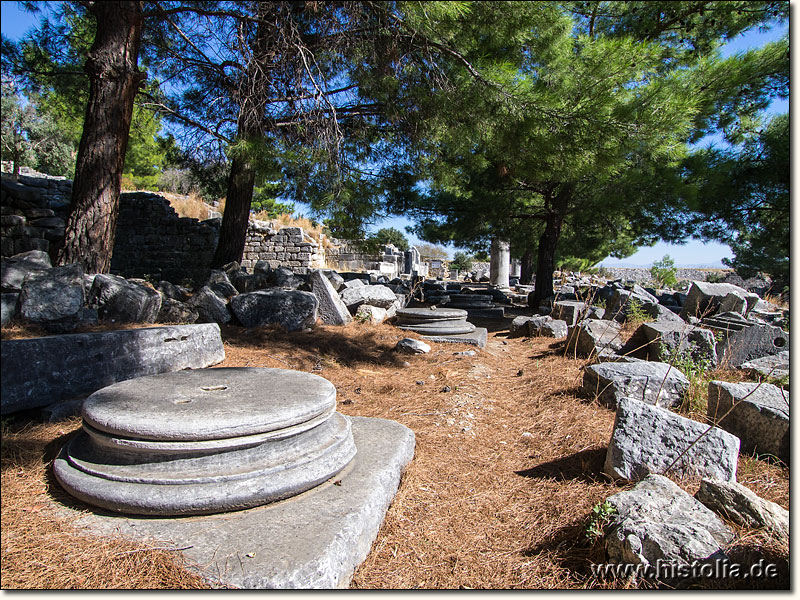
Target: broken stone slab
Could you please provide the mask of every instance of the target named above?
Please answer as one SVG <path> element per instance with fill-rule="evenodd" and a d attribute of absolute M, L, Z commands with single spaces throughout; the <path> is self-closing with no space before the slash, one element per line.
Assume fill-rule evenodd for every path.
<path fill-rule="evenodd" d="M 349 287 L 343 290 L 341 294 L 341 299 L 350 311 L 354 313 L 362 304 L 365 304 L 385 309 L 387 309 L 398 300 L 391 289 L 382 285 L 365 285 L 358 287 Z"/>
<path fill-rule="evenodd" d="M 230 280 L 227 273 L 222 270 L 212 269 L 204 285 L 207 286 L 216 294 L 227 301 L 228 300 L 239 293 L 237 289 Z M 236 273 L 238 269 L 235 270 L 231 269 L 231 273 Z M 234 263 L 238 268 L 238 263 Z"/>
<path fill-rule="evenodd" d="M 789 421 L 789 395 L 778 387 L 768 383 L 754 383 L 750 382 L 734 383 L 719 381 L 710 381 L 708 385 L 708 404 L 707 415 L 712 422 L 741 439 L 742 449 L 747 452 L 773 455 L 785 462 L 789 462 L 790 446 Z"/>
<path fill-rule="evenodd" d="M 213 586 L 253 589 L 293 589 L 347 588 L 356 568 L 367 556 L 398 488 L 403 470 L 413 457 L 415 442 L 413 431 L 398 423 L 378 418 L 350 417 L 357 453 L 349 465 L 333 479 L 291 499 L 237 512 L 180 519 L 157 517 L 129 517 L 92 513 L 59 507 L 65 514 L 78 516 L 76 524 L 94 534 L 105 535 L 120 534 L 138 541 L 168 541 L 183 553 L 191 567 Z"/>
<path fill-rule="evenodd" d="M 610 319 L 614 319 L 621 323 L 625 321 L 633 303 L 638 304 L 639 308 L 646 309 L 647 305 L 658 306 L 658 300 L 648 292 L 636 284 L 631 291 L 618 287 L 612 287 L 609 292 L 609 296 L 606 305 L 605 314 Z"/>
<path fill-rule="evenodd" d="M 698 327 L 692 326 L 680 320 L 679 322 L 647 322 L 640 325 L 620 352 L 653 361 L 668 362 L 674 354 L 687 355 L 696 361 L 704 361 L 713 366 L 717 365 L 716 339 L 712 331 Z"/>
<path fill-rule="evenodd" d="M 550 315 L 553 319 L 565 321 L 568 327 L 574 326 L 579 321 L 583 319 L 587 309 L 586 303 L 577 301 L 561 300 L 553 303 L 553 309 Z"/>
<path fill-rule="evenodd" d="M 467 311 L 460 309 L 446 309 L 431 307 L 429 308 L 421 308 L 401 309 L 397 311 L 398 322 L 397 327 L 401 329 L 410 330 L 425 335 L 450 335 L 469 334 L 475 331 L 475 326 L 467 321 Z"/>
<path fill-rule="evenodd" d="M 530 335 L 528 323 L 537 317 L 523 315 L 522 316 L 518 316 L 513 319 L 509 327 L 509 337 L 513 337 L 526 336 Z"/>
<path fill-rule="evenodd" d="M 739 331 L 756 323 L 735 312 L 725 312 L 716 314 L 704 318 L 700 321 L 702 325 L 716 331 L 719 331 L 726 335 L 734 331 Z M 689 322 L 696 318 L 689 315 Z"/>
<path fill-rule="evenodd" d="M 475 327 L 472 332 L 459 334 L 445 334 L 423 335 L 424 338 L 429 341 L 443 343 L 460 343 L 472 345 L 482 348 L 485 348 L 488 338 L 488 329 L 481 327 Z"/>
<path fill-rule="evenodd" d="M 778 327 L 772 325 L 761 324 L 752 325 L 741 330 L 730 333 L 721 344 L 720 359 L 721 364 L 737 368 L 748 361 L 776 354 L 789 348 L 789 333 Z"/>
<path fill-rule="evenodd" d="M 103 321 L 125 323 L 151 323 L 155 322 L 162 304 L 162 297 L 160 293 L 152 288 L 127 281 L 124 277 L 108 274 L 96 274 L 88 300 L 89 306 L 97 309 L 100 317 Z"/>
<path fill-rule="evenodd" d="M 232 318 L 231 312 L 228 308 L 228 304 L 208 286 L 203 286 L 199 290 L 195 291 L 187 303 L 192 308 L 198 312 L 198 322 L 224 324 L 230 322 Z M 238 294 L 235 298 L 239 298 Z"/>
<path fill-rule="evenodd" d="M 653 474 L 648 476 L 631 489 L 612 495 L 607 500 L 615 512 L 606 530 L 604 545 L 610 562 L 639 565 L 656 565 L 659 560 L 678 565 L 689 565 L 697 561 L 707 561 L 724 557 L 724 548 L 734 540 L 734 534 L 716 514 L 664 476 Z"/>
<path fill-rule="evenodd" d="M 270 272 L 270 274 L 275 286 L 284 290 L 296 290 L 304 284 L 304 279 L 300 278 L 291 270 L 285 267 L 279 267 Z"/>
<path fill-rule="evenodd" d="M 161 280 L 156 288 L 164 297 L 186 303 L 191 296 L 190 290 L 184 287 L 177 285 L 165 280 Z"/>
<path fill-rule="evenodd" d="M 568 331 L 567 322 L 559 319 L 552 319 L 545 323 L 539 328 L 538 333 L 540 336 L 554 338 L 558 339 L 567 337 Z"/>
<path fill-rule="evenodd" d="M 745 362 L 740 365 L 741 369 L 749 371 L 753 375 L 759 375 L 776 379 L 787 379 L 789 376 L 789 351 L 785 350 L 773 355 L 767 356 Z"/>
<path fill-rule="evenodd" d="M 322 271 L 325 276 L 329 281 L 334 289 L 337 293 L 343 287 L 345 283 L 344 279 L 335 270 L 329 269 L 323 269 Z"/>
<path fill-rule="evenodd" d="M 67 327 L 80 321 L 81 312 L 84 307 L 85 295 L 83 282 L 84 274 L 82 268 L 76 264 L 30 272 L 25 278 L 22 285 L 20 297 L 20 310 L 22 318 L 28 321 L 36 323 L 60 322 Z"/>
<path fill-rule="evenodd" d="M 388 312 L 386 309 L 366 304 L 362 304 L 357 308 L 354 318 L 360 322 L 377 324 L 385 321 L 388 317 Z"/>
<path fill-rule="evenodd" d="M 358 288 L 368 285 L 365 281 L 360 278 L 353 278 L 348 280 L 344 280 L 338 291 L 342 292 L 346 289 Z"/>
<path fill-rule="evenodd" d="M 247 293 L 264 289 L 269 287 L 269 277 L 262 273 L 257 273 L 249 274 L 239 271 L 232 280 L 232 282 L 238 293 Z"/>
<path fill-rule="evenodd" d="M 94 333 L 84 333 L 2 341 L 2 414 L 46 406 L 84 396 L 113 383 L 142 376 L 185 369 L 204 368 L 221 362 L 225 357 L 219 327 L 215 324 L 168 326 Z"/>
<path fill-rule="evenodd" d="M 585 366 L 582 389 L 586 394 L 596 394 L 599 401 L 611 408 L 615 408 L 620 399 L 628 397 L 643 400 L 648 404 L 671 407 L 680 405 L 689 386 L 689 381 L 683 373 L 666 363 L 643 361 L 626 363 L 618 362 L 608 362 Z"/>
<path fill-rule="evenodd" d="M 199 313 L 186 303 L 164 296 L 156 319 L 158 323 L 173 324 L 187 324 L 194 323 L 199 317 Z"/>
<path fill-rule="evenodd" d="M 567 343 L 567 353 L 575 352 L 579 356 L 588 357 L 605 353 L 615 353 L 623 347 L 623 341 L 621 337 L 621 327 L 616 321 L 591 319 L 584 319 L 569 329 Z"/>
<path fill-rule="evenodd" d="M 277 324 L 283 326 L 290 332 L 304 329 L 314 325 L 318 317 L 318 299 L 310 292 L 293 290 L 271 289 L 244 294 L 240 294 L 231 299 L 230 305 L 231 309 L 241 324 L 246 327 L 254 327 L 272 324 Z"/>
<path fill-rule="evenodd" d="M 319 316 L 323 323 L 330 325 L 344 325 L 352 321 L 352 316 L 331 283 L 330 279 L 322 270 L 314 270 L 309 275 L 309 281 L 311 285 L 311 291 L 317 299 L 319 303 Z"/>
<path fill-rule="evenodd" d="M 15 292 L 7 293 L 5 292 L 0 295 L 0 326 L 5 326 L 14 318 L 19 315 L 19 302 L 20 292 L 13 293 Z"/>
<path fill-rule="evenodd" d="M 738 438 L 724 430 L 691 420 L 665 409 L 630 398 L 619 398 L 613 432 L 606 456 L 604 472 L 616 479 L 637 481 L 652 473 L 663 474 L 667 469 L 679 475 L 699 475 L 727 481 L 735 481 L 740 442 Z"/>
<path fill-rule="evenodd" d="M 43 271 L 53 268 L 48 253 L 40 250 L 33 250 L 0 259 L 0 287 L 3 292 L 20 292 L 24 278 L 31 272 L 36 271 Z"/>
<path fill-rule="evenodd" d="M 707 507 L 723 517 L 745 527 L 756 529 L 765 529 L 773 533 L 779 538 L 785 541 L 789 541 L 789 512 L 778 504 L 766 500 L 760 497 L 747 487 L 734 481 L 721 481 L 714 479 L 704 478 L 695 497 Z"/>
<path fill-rule="evenodd" d="M 725 283 L 712 283 L 693 280 L 680 314 L 686 321 L 690 315 L 699 318 L 710 316 L 720 311 L 720 308 L 727 297 L 731 294 L 738 296 L 745 301 L 746 307 L 743 313 L 739 310 L 733 311 L 745 315 L 757 304 L 758 296 L 749 292 L 741 287 Z M 727 305 L 732 306 L 736 303 L 730 298 Z"/>
<path fill-rule="evenodd" d="M 398 352 L 409 354 L 422 354 L 429 353 L 431 349 L 429 345 L 422 341 L 411 338 L 404 338 L 399 341 L 395 347 Z"/>

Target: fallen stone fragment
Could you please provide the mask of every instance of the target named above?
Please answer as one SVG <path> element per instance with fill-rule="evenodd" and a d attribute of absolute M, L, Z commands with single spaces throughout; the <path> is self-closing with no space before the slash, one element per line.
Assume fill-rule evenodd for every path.
<path fill-rule="evenodd" d="M 671 407 L 680 405 L 689 386 L 689 380 L 676 368 L 666 363 L 639 361 L 626 363 L 618 362 L 607 362 L 585 366 L 582 389 L 586 394 L 596 394 L 599 401 L 611 408 L 615 408 L 619 399 L 627 397 L 643 400 L 649 404 Z"/>
<path fill-rule="evenodd" d="M 739 367 L 744 363 L 756 359 L 776 354 L 789 348 L 789 333 L 776 326 L 764 324 L 748 326 L 729 334 L 721 345 L 720 360 L 721 364 L 734 367 Z"/>
<path fill-rule="evenodd" d="M 346 306 L 337 293 L 330 280 L 322 270 L 314 270 L 309 275 L 309 281 L 311 285 L 311 291 L 315 296 L 319 303 L 319 316 L 323 323 L 330 325 L 344 325 L 352 321 L 352 317 L 349 312 Z"/>
<path fill-rule="evenodd" d="M 96 308 L 101 319 L 108 322 L 129 323 L 154 323 L 158 316 L 162 301 L 162 296 L 155 289 L 127 281 L 123 277 L 107 274 L 96 274 L 88 302 L 91 307 Z"/>
<path fill-rule="evenodd" d="M 613 432 L 606 456 L 604 472 L 616 479 L 636 481 L 652 473 L 660 474 L 669 469 L 679 475 L 700 475 L 728 481 L 735 480 L 739 448 L 739 439 L 725 431 L 681 416 L 670 411 L 629 398 L 621 398 L 618 403 Z"/>
<path fill-rule="evenodd" d="M 225 324 L 231 321 L 232 316 L 225 301 L 208 286 L 204 286 L 195 292 L 187 303 L 191 307 L 199 313 L 198 322 Z"/>
<path fill-rule="evenodd" d="M 412 354 L 422 354 L 430 352 L 431 346 L 421 341 L 410 338 L 405 338 L 397 342 L 396 350 L 403 353 Z"/>
<path fill-rule="evenodd" d="M 573 326 L 578 321 L 583 319 L 587 309 L 586 303 L 577 301 L 561 300 L 553 303 L 553 309 L 550 315 L 553 319 L 566 321 L 567 326 Z"/>
<path fill-rule="evenodd" d="M 15 292 L 5 293 L 0 294 L 1 301 L 0 308 L 0 326 L 5 326 L 15 317 L 19 314 L 19 302 L 20 292 L 13 293 Z"/>
<path fill-rule="evenodd" d="M 539 335 L 543 337 L 549 337 L 558 339 L 566 337 L 568 332 L 567 322 L 559 319 L 553 319 L 543 324 L 539 329 Z"/>
<path fill-rule="evenodd" d="M 199 318 L 199 313 L 186 303 L 164 296 L 161 305 L 156 321 L 160 323 L 171 324 L 187 324 L 194 323 Z"/>
<path fill-rule="evenodd" d="M 80 321 L 81 311 L 84 307 L 85 294 L 83 282 L 84 273 L 80 265 L 74 264 L 45 270 L 31 271 L 25 278 L 21 288 L 20 303 L 20 311 L 23 319 L 36 323 L 60 322 L 68 328 Z"/>
<path fill-rule="evenodd" d="M 33 250 L 0 259 L 0 286 L 3 292 L 19 292 L 21 288 L 25 276 L 34 271 L 43 271 L 53 268 L 48 253 L 40 250 Z"/>
<path fill-rule="evenodd" d="M 316 322 L 318 315 L 318 302 L 313 293 L 293 290 L 271 289 L 236 295 L 230 302 L 231 309 L 239 321 L 246 327 L 254 327 L 272 324 L 282 325 L 290 332 L 304 329 L 311 326 Z"/>
<path fill-rule="evenodd" d="M 708 402 L 707 415 L 712 422 L 741 439 L 743 450 L 750 453 L 774 455 L 785 462 L 789 461 L 790 438 L 789 429 L 789 394 L 773 384 L 748 382 L 732 383 L 720 381 L 710 381 L 708 387 Z"/>
<path fill-rule="evenodd" d="M 694 562 L 724 557 L 723 549 L 734 539 L 734 533 L 710 510 L 663 475 L 652 474 L 648 476 L 631 489 L 610 496 L 607 500 L 615 512 L 607 528 L 604 544 L 610 562 L 640 565 L 656 565 L 659 560 L 677 565 L 688 565 Z"/>
<path fill-rule="evenodd" d="M 741 287 L 725 283 L 711 283 L 700 281 L 693 281 L 682 308 L 681 315 L 685 320 L 690 316 L 701 318 L 713 315 L 718 312 L 723 312 L 731 307 L 736 308 L 738 303 L 729 298 L 730 293 L 746 301 L 745 312 L 738 310 L 732 311 L 745 315 L 755 306 L 759 298 Z M 727 297 L 726 309 L 720 310 Z"/>
<path fill-rule="evenodd" d="M 750 371 L 752 375 L 755 374 L 776 379 L 784 379 L 789 377 L 789 351 L 786 350 L 774 355 L 767 356 L 742 363 L 741 369 Z"/>
<path fill-rule="evenodd" d="M 366 304 L 362 304 L 357 309 L 354 317 L 357 321 L 376 324 L 381 323 L 388 318 L 388 313 L 386 309 Z"/>
<path fill-rule="evenodd" d="M 350 311 L 354 312 L 363 304 L 374 306 L 385 309 L 387 309 L 397 302 L 397 298 L 392 290 L 382 285 L 366 285 L 358 287 L 349 287 L 343 290 L 341 296 L 342 300 Z"/>
<path fill-rule="evenodd" d="M 569 329 L 567 343 L 567 354 L 577 353 L 577 356 L 586 357 L 600 354 L 604 351 L 616 352 L 622 348 L 623 344 L 621 337 L 621 327 L 616 321 L 592 319 L 584 319 Z"/>
<path fill-rule="evenodd" d="M 766 529 L 785 541 L 789 540 L 789 512 L 778 504 L 766 500 L 760 497 L 748 488 L 734 481 L 721 481 L 714 479 L 704 478 L 695 497 L 706 506 L 718 514 L 740 525 L 751 528 Z"/>

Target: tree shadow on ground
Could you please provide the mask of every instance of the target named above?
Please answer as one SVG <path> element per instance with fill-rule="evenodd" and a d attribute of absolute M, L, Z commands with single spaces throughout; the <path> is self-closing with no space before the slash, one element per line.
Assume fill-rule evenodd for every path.
<path fill-rule="evenodd" d="M 539 351 L 536 353 L 529 356 L 528 358 L 532 360 L 542 359 L 547 357 L 554 356 L 564 356 L 564 340 L 559 341 L 555 341 L 547 346 L 547 349 Z"/>
<path fill-rule="evenodd" d="M 247 329 L 241 327 L 226 325 L 221 328 L 224 342 L 238 347 L 259 350 L 275 350 L 288 353 L 292 358 L 312 365 L 321 360 L 334 361 L 341 365 L 349 367 L 368 364 L 395 367 L 402 366 L 404 358 L 394 350 L 397 340 L 406 337 L 405 332 L 387 327 L 373 327 L 354 324 L 343 327 L 325 326 L 316 327 L 308 331 L 288 332 L 284 329 L 274 326 Z"/>
<path fill-rule="evenodd" d="M 516 471 L 518 475 L 530 478 L 542 478 L 566 480 L 575 480 L 593 484 L 599 481 L 608 482 L 608 477 L 603 474 L 603 469 L 607 447 L 592 449 L 584 450 L 568 456 L 542 463 L 532 468 Z"/>

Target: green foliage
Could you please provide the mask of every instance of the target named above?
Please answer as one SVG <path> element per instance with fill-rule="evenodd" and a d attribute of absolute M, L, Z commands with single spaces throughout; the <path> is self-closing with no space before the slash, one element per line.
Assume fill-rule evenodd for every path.
<path fill-rule="evenodd" d="M 451 269 L 456 269 L 467 272 L 472 269 L 473 258 L 463 252 L 459 251 L 454 253 L 453 259 L 450 261 L 449 265 Z"/>
<path fill-rule="evenodd" d="M 427 243 L 423 243 L 416 246 L 423 260 L 448 260 L 449 256 L 447 250 L 443 246 Z"/>
<path fill-rule="evenodd" d="M 645 322 L 649 322 L 654 320 L 644 309 L 641 303 L 635 299 L 630 299 L 625 308 L 625 319 L 626 323 L 634 327 Z"/>
<path fill-rule="evenodd" d="M 674 288 L 678 283 L 676 274 L 677 270 L 674 265 L 674 260 L 668 255 L 664 255 L 661 260 L 653 263 L 650 270 L 651 277 L 659 287 L 666 288 Z"/>
<path fill-rule="evenodd" d="M 593 507 L 585 524 L 583 530 L 583 536 L 587 543 L 591 545 L 603 538 L 605 534 L 605 528 L 617 513 L 616 509 L 611 503 L 607 501 L 599 503 Z"/>
<path fill-rule="evenodd" d="M 409 249 L 409 242 L 405 235 L 400 231 L 395 228 L 380 228 L 375 234 L 369 237 L 379 246 L 382 246 L 388 244 L 392 244 L 402 251 L 405 251 Z"/>

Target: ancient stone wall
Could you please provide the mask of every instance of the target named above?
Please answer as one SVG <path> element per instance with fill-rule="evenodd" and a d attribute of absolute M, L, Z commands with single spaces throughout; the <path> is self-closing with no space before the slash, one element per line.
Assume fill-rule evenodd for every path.
<path fill-rule="evenodd" d="M 353 242 L 331 238 L 331 247 L 325 251 L 327 265 L 331 268 L 341 272 L 349 272 L 372 271 L 386 276 L 391 279 L 396 277 L 405 272 L 405 253 L 399 250 L 391 244 L 384 246 L 381 253 L 375 255 L 366 253 Z"/>

